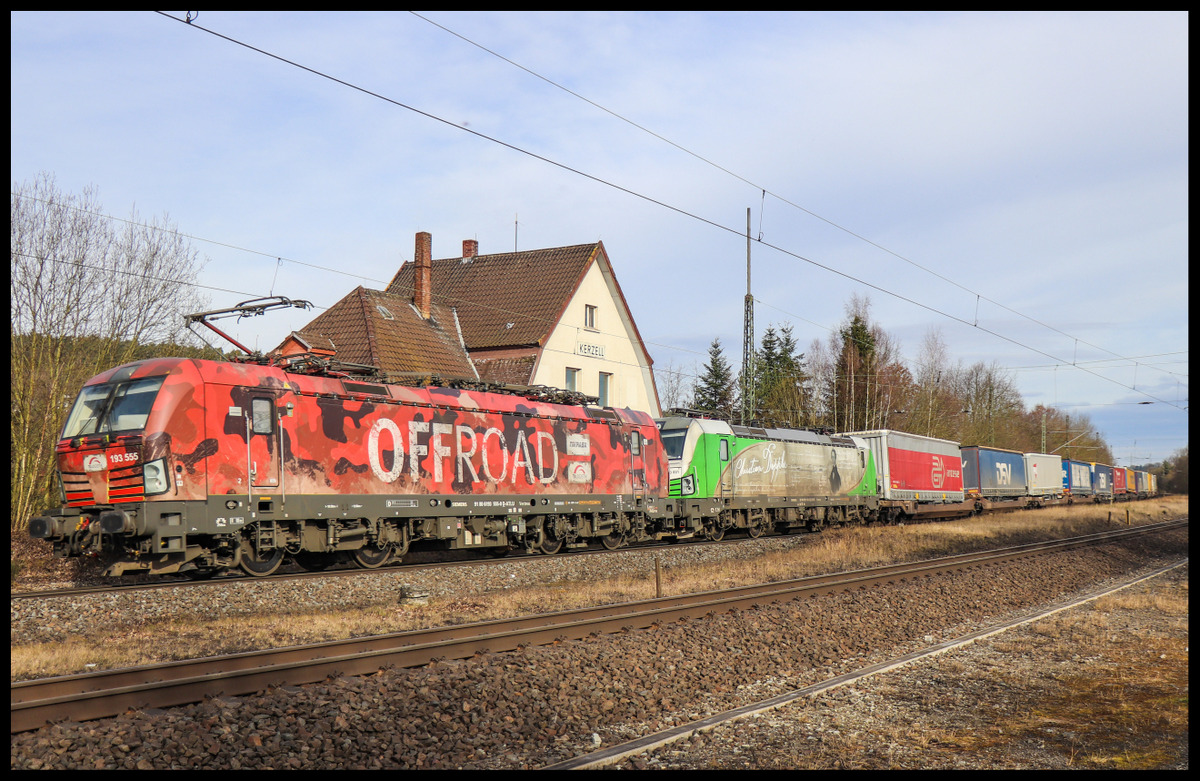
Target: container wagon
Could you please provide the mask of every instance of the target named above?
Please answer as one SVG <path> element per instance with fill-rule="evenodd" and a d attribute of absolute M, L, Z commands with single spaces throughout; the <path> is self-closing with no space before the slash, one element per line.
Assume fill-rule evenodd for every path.
<path fill-rule="evenodd" d="M 918 514 L 933 517 L 952 510 L 949 505 L 962 505 L 966 499 L 963 483 L 961 449 L 957 442 L 890 430 L 871 430 L 842 434 L 865 443 L 872 453 L 877 472 L 882 510 L 887 520 L 894 521 L 908 515 Z M 963 510 L 953 507 L 954 515 Z"/>
<path fill-rule="evenodd" d="M 1087 462 L 1064 460 L 1063 465 L 1064 487 L 1067 493 L 1073 497 L 1091 497 L 1094 492 L 1092 484 L 1091 465 Z"/>
<path fill-rule="evenodd" d="M 1136 481 L 1136 491 L 1138 499 L 1143 499 L 1150 496 L 1150 476 L 1148 472 L 1140 470 L 1135 471 Z"/>
<path fill-rule="evenodd" d="M 1111 502 L 1113 498 L 1113 477 L 1114 471 L 1113 467 L 1093 462 L 1091 466 L 1091 472 L 1093 492 L 1093 497 L 1096 502 Z"/>
<path fill-rule="evenodd" d="M 963 446 L 961 450 L 963 486 L 967 496 L 994 499 L 1022 499 L 1027 495 L 1026 478 L 1026 465 L 1024 457 L 1020 452 L 981 446 Z"/>
<path fill-rule="evenodd" d="M 1117 467 L 1113 467 L 1113 496 L 1114 500 L 1119 501 L 1126 499 L 1127 488 L 1125 468 Z"/>
<path fill-rule="evenodd" d="M 1029 496 L 1042 500 L 1052 500 L 1061 498 L 1064 494 L 1063 469 L 1061 456 L 1041 453 L 1024 453 L 1026 481 L 1026 489 Z"/>

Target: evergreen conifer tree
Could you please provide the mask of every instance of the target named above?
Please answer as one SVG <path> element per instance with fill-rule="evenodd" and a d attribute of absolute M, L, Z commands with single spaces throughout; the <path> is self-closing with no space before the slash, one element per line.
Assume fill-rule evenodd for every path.
<path fill-rule="evenodd" d="M 710 344 L 708 361 L 705 365 L 703 373 L 693 388 L 694 405 L 698 409 L 726 419 L 732 419 L 737 399 L 733 372 L 723 353 L 719 337 Z"/>

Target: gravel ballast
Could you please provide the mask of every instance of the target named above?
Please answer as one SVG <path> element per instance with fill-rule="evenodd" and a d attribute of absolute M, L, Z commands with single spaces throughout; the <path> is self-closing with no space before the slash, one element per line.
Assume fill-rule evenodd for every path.
<path fill-rule="evenodd" d="M 374 676 L 342 679 L 155 712 L 134 712 L 96 722 L 57 724 L 11 738 L 11 768 L 241 769 L 246 768 L 534 768 L 778 694 L 958 635 L 1010 615 L 1187 554 L 1185 530 L 923 580 L 668 624 L 650 630 L 617 634 L 406 670 L 385 670 Z M 188 588 L 200 602 L 189 608 L 177 590 L 169 599 L 149 592 L 83 598 L 95 601 L 62 617 L 62 604 L 13 602 L 10 628 L 15 641 L 77 631 L 71 620 L 90 621 L 139 611 L 214 610 L 214 600 Z M 448 578 L 463 578 L 458 588 L 482 591 L 481 577 L 544 582 L 587 576 L 573 571 L 528 569 L 592 566 L 569 557 L 459 570 L 460 575 L 439 574 L 423 585 L 406 573 L 396 583 L 372 574 L 381 599 L 394 599 L 399 585 L 453 591 Z M 221 610 L 259 612 L 272 600 L 305 601 L 331 606 L 340 598 L 362 601 L 365 587 L 325 586 L 254 583 L 222 588 Z M 648 560 L 629 558 L 627 564 L 645 574 Z M 353 594 L 339 597 L 314 591 L 327 588 Z"/>

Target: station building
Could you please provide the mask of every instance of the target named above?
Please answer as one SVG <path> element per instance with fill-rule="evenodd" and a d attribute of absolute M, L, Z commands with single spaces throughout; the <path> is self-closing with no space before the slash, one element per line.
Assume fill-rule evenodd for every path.
<path fill-rule="evenodd" d="M 376 367 L 392 380 L 431 375 L 501 384 L 551 387 L 577 391 L 598 398 L 601 406 L 625 407 L 661 415 L 651 358 L 646 350 L 602 242 L 554 248 L 481 255 L 476 240 L 463 240 L 461 257 L 432 259 L 432 235 L 417 233 L 414 260 L 403 264 L 383 292 L 358 288 L 286 340 L 277 351 L 287 354 L 319 349 L 336 353 L 337 359 Z"/>

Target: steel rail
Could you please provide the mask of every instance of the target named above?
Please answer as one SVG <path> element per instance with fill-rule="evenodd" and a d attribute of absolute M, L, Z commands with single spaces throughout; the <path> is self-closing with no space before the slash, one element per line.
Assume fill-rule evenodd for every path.
<path fill-rule="evenodd" d="M 645 628 L 657 624 L 771 603 L 868 587 L 883 583 L 925 577 L 1186 526 L 1182 520 L 936 559 L 715 591 L 703 592 L 536 615 L 267 650 L 11 683 L 10 733 L 29 731 L 58 720 L 83 721 L 114 716 L 131 709 L 170 707 L 200 701 L 207 697 L 248 695 L 273 687 L 315 683 L 337 675 L 367 675 L 388 667 L 418 667 L 440 659 L 461 658 L 613 632 Z"/>
<path fill-rule="evenodd" d="M 10 593 L 10 601 L 38 599 L 57 599 L 99 594 L 107 595 L 181 588 L 193 588 L 216 585 L 278 583 L 282 581 L 386 575 L 444 567 L 490 566 L 553 560 L 564 556 L 573 558 L 602 555 L 647 552 L 678 549 L 678 544 L 652 541 L 630 545 L 613 550 L 598 548 L 592 548 L 551 555 L 536 553 L 515 552 L 502 557 L 481 555 L 479 551 L 454 551 L 462 557 L 424 561 L 419 558 L 446 552 L 426 550 L 414 550 L 419 559 L 370 569 L 351 567 L 319 571 L 279 572 L 268 576 L 256 577 L 246 575 L 236 570 L 216 575 L 209 579 L 189 579 L 172 575 L 158 576 L 160 580 L 141 583 L 111 583 L 73 588 L 15 592 Z M 692 546 L 722 546 L 761 541 L 746 536 L 727 538 L 720 541 L 698 540 L 688 544 Z M 806 535 L 790 535 L 797 540 L 804 540 Z M 784 536 L 773 536 L 765 539 L 789 539 Z"/>

